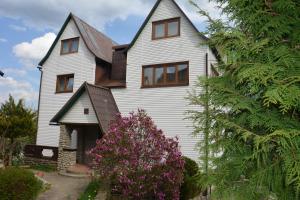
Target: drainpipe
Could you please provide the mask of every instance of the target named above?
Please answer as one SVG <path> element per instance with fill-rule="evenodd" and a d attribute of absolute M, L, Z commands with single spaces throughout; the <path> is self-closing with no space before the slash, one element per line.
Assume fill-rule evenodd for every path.
<path fill-rule="evenodd" d="M 37 117 L 37 129 L 35 130 L 38 130 L 39 117 L 40 103 L 41 91 L 42 79 L 43 75 L 43 71 L 41 66 L 39 66 L 37 67 L 40 72 L 40 78 L 39 93 L 38 102 Z M 37 138 L 37 134 L 35 140 L 35 144 L 37 141 L 36 142 Z"/>
<path fill-rule="evenodd" d="M 209 124 L 210 126 L 209 119 L 209 100 L 207 96 L 208 94 L 208 87 L 207 82 L 204 87 L 205 87 L 205 92 L 206 98 L 204 107 L 205 111 L 206 118 L 205 121 L 204 138 L 205 145 L 204 152 L 205 159 L 204 168 L 207 177 L 208 175 L 208 170 L 209 148 L 208 149 L 209 143 Z M 205 56 L 205 76 L 207 80 L 209 75 L 208 68 L 208 53 L 206 53 Z M 210 193 L 210 185 L 208 189 L 207 187 L 205 191 L 204 190 L 204 194 L 206 197 L 207 200 Z"/>

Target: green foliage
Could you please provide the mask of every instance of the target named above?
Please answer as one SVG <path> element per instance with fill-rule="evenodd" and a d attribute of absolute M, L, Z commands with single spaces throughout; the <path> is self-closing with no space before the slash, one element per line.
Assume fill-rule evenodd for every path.
<path fill-rule="evenodd" d="M 84 193 L 81 194 L 79 200 L 94 200 L 96 196 L 101 185 L 101 182 L 98 180 L 94 180 L 90 182 L 84 192 Z"/>
<path fill-rule="evenodd" d="M 51 172 L 56 171 L 56 167 L 52 165 L 44 164 L 38 164 L 30 166 L 30 168 L 36 170 L 46 172 Z"/>
<path fill-rule="evenodd" d="M 18 168 L 11 167 L 11 168 L 2 169 L 2 171 L 0 168 L 0 199 L 3 200 L 31 200 L 36 199 L 36 198 L 38 194 L 42 189 L 42 183 L 38 180 L 35 178 L 33 173 L 27 170 Z"/>
<path fill-rule="evenodd" d="M 36 113 L 30 109 L 26 108 L 22 100 L 15 102 L 12 96 L 9 96 L 9 100 L 2 104 L 0 108 L 0 157 L 6 161 L 5 164 L 11 165 L 12 159 L 13 154 L 18 155 L 21 151 L 25 142 L 32 141 L 36 134 Z"/>
<path fill-rule="evenodd" d="M 201 194 L 201 186 L 199 186 L 198 181 L 200 174 L 198 164 L 193 160 L 187 157 L 184 157 L 185 162 L 184 169 L 184 179 L 180 189 L 180 199 L 182 200 L 186 200 L 191 199 Z"/>
<path fill-rule="evenodd" d="M 184 156 L 184 158 L 183 156 L 185 162 L 184 167 L 184 173 L 188 175 L 189 176 L 193 176 L 197 174 L 199 170 L 198 164 L 193 160 L 189 158 Z"/>
<path fill-rule="evenodd" d="M 10 96 L 8 101 L 7 101 L 1 105 L 0 110 L 1 121 L 0 124 L 0 135 L 10 139 L 23 137 L 28 136 L 34 136 L 36 130 L 35 121 L 36 117 L 36 113 L 32 111 L 32 110 L 25 107 L 23 102 L 24 101 L 20 100 L 16 103 L 12 96 Z"/>
<path fill-rule="evenodd" d="M 208 144 L 200 142 L 201 151 L 209 147 L 209 175 L 205 178 L 206 185 L 214 185 L 214 196 L 221 199 L 266 199 L 270 198 L 277 199 L 300 199 L 300 47 L 300 5 L 298 0 L 253 0 L 249 1 L 239 0 L 213 0 L 223 6 L 223 12 L 229 16 L 229 22 L 223 22 L 219 20 L 214 20 L 198 7 L 201 15 L 207 16 L 209 20 L 208 34 L 211 38 L 207 45 L 218 49 L 223 59 L 218 63 L 217 68 L 221 75 L 217 77 L 199 78 L 198 87 L 207 87 L 208 90 L 195 90 L 190 95 L 191 104 L 205 106 L 208 102 L 208 107 L 202 111 L 189 111 L 191 118 L 194 122 L 196 135 L 209 129 Z"/>

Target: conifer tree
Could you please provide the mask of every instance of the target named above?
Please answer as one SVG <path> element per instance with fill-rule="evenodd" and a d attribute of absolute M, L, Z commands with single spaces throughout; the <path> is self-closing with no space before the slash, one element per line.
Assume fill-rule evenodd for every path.
<path fill-rule="evenodd" d="M 12 165 L 12 158 L 17 146 L 21 139 L 27 138 L 31 138 L 35 137 L 36 131 L 36 112 L 30 109 L 25 106 L 23 100 L 21 99 L 16 102 L 12 96 L 10 95 L 8 100 L 1 104 L 0 109 L 0 159 L 3 159 L 5 165 Z"/>
<path fill-rule="evenodd" d="M 213 0 L 222 7 L 223 11 L 228 17 L 228 21 L 214 20 L 194 2 L 191 2 L 199 8 L 199 13 L 208 18 L 208 31 L 206 32 L 210 37 L 208 44 L 213 48 L 217 48 L 221 58 L 217 66 L 219 76 L 206 78 L 200 77 L 197 87 L 209 89 L 191 93 L 189 97 L 191 104 L 204 106 L 208 102 L 207 108 L 200 112 L 196 111 L 189 111 L 195 126 L 195 134 L 209 130 L 208 145 L 203 141 L 199 142 L 202 148 L 208 147 L 210 157 L 203 162 L 209 163 L 209 174 L 202 184 L 213 185 L 213 197 L 220 199 L 256 199 L 277 199 L 284 200 L 300 199 L 300 0 Z"/>

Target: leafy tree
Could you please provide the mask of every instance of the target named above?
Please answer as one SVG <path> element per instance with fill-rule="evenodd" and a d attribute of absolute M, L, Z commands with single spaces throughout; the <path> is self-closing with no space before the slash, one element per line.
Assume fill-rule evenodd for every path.
<path fill-rule="evenodd" d="M 222 7 L 224 13 L 228 15 L 228 21 L 214 20 L 194 2 L 200 14 L 208 17 L 209 26 L 206 34 L 210 35 L 209 45 L 219 50 L 222 59 L 216 67 L 221 76 L 207 78 L 203 77 L 199 78 L 198 87 L 208 89 L 192 92 L 189 97 L 192 104 L 204 106 L 209 105 L 202 112 L 189 111 L 195 125 L 195 133 L 208 131 L 208 143 L 200 142 L 202 148 L 208 147 L 208 156 L 204 163 L 210 164 L 203 184 L 214 185 L 214 195 L 219 199 L 300 199 L 300 82 L 300 0 L 213 0 Z"/>
<path fill-rule="evenodd" d="M 112 189 L 116 192 L 121 194 L 126 199 L 157 199 L 162 200 L 166 199 L 179 200 L 179 191 L 183 176 L 184 160 L 179 150 L 178 143 L 175 139 L 165 137 L 162 131 L 157 128 L 151 118 L 142 109 L 137 113 L 132 113 L 127 117 L 117 116 L 116 120 L 111 123 L 108 133 L 104 135 L 101 139 L 97 141 L 96 147 L 91 150 L 90 154 L 94 159 L 95 167 L 102 177 L 112 181 L 114 184 Z"/>
<path fill-rule="evenodd" d="M 20 140 L 27 137 L 32 138 L 36 135 L 36 113 L 30 109 L 26 108 L 22 100 L 20 100 L 16 103 L 13 97 L 10 94 L 8 101 L 2 104 L 0 108 L 0 138 L 1 156 L 4 160 L 6 165 L 11 165 L 13 153 L 15 152 L 18 144 Z"/>

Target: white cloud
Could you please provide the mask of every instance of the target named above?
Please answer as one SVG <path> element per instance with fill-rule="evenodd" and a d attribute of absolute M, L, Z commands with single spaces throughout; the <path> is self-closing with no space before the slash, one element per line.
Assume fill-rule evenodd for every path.
<path fill-rule="evenodd" d="M 3 38 L 0 38 L 0 42 L 7 42 L 7 39 Z"/>
<path fill-rule="evenodd" d="M 76 2 L 68 0 L 44 0 L 40 1 L 32 0 L 1 0 L 0 16 L 3 16 L 21 20 L 24 25 L 43 30 L 50 28 L 54 30 L 58 30 L 70 11 L 87 21 L 101 30 L 103 30 L 105 24 L 116 19 L 126 19 L 127 16 L 132 15 L 145 16 L 153 4 L 154 0 L 108 0 L 77 0 Z"/>
<path fill-rule="evenodd" d="M 55 39 L 56 35 L 54 33 L 50 32 L 42 36 L 34 39 L 30 42 L 23 42 L 14 46 L 13 48 L 13 52 L 15 56 L 19 58 L 24 65 L 28 67 L 36 67 L 37 61 L 41 60 L 48 50 Z"/>
<path fill-rule="evenodd" d="M 15 68 L 11 67 L 4 67 L 6 68 L 0 67 L 0 69 L 5 75 L 6 76 L 11 76 L 11 75 L 20 77 L 24 77 L 27 73 L 28 72 L 24 69 Z"/>
<path fill-rule="evenodd" d="M 191 21 L 196 22 L 202 22 L 207 20 L 206 17 L 201 16 L 196 12 L 198 11 L 196 7 L 191 4 L 190 4 L 188 0 L 177 0 L 178 3 L 183 10 L 191 20 Z M 215 2 L 207 0 L 194 0 L 195 3 L 202 9 L 208 12 L 212 18 L 217 18 L 215 19 L 222 18 L 224 17 L 222 16 L 221 15 L 221 11 L 218 7 L 218 3 L 217 5 Z"/>
<path fill-rule="evenodd" d="M 8 26 L 10 27 L 10 28 L 16 31 L 23 32 L 27 30 L 27 28 L 25 27 L 12 24 Z"/>
<path fill-rule="evenodd" d="M 38 98 L 38 92 L 35 91 L 30 83 L 26 81 L 20 80 L 22 81 L 15 80 L 15 79 L 11 77 L 7 77 L 3 78 L 0 77 L 0 92 L 1 90 L 0 103 L 1 103 L 5 102 L 8 98 L 9 94 L 10 94 L 16 99 L 24 99 L 27 105 L 32 105 L 30 106 L 36 107 Z"/>
<path fill-rule="evenodd" d="M 77 0 L 76 2 L 68 0 L 44 0 L 40 1 L 32 0 L 1 0 L 0 16 L 3 16 L 21 20 L 24 25 L 42 30 L 44 30 L 49 28 L 53 30 L 58 30 L 65 19 L 69 12 L 72 12 L 100 30 L 104 30 L 105 25 L 117 19 L 126 19 L 129 15 L 136 16 L 146 16 L 154 4 L 156 0 L 92 0 Z M 204 20 L 198 16 L 187 0 L 176 0 L 192 19 L 195 22 L 200 22 Z M 215 4 L 214 4 L 208 0 L 195 0 L 200 6 L 214 15 L 218 15 L 220 12 L 215 9 Z"/>

